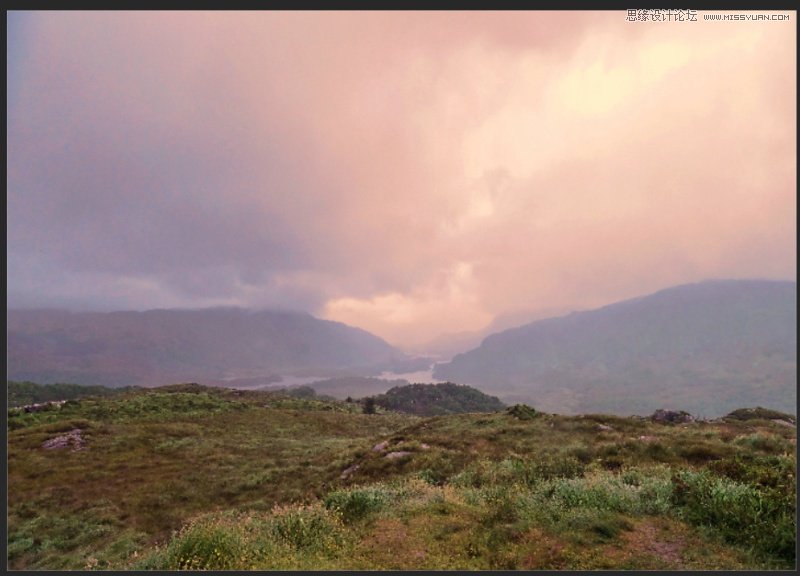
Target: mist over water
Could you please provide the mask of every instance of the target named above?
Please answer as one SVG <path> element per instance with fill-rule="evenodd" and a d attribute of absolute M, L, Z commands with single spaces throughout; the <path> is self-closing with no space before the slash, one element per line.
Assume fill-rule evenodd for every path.
<path fill-rule="evenodd" d="M 446 382 L 446 380 L 438 379 L 433 376 L 433 372 L 438 362 L 431 365 L 428 370 L 412 372 L 400 373 L 384 371 L 377 377 L 382 379 L 391 380 L 403 379 L 408 381 L 410 383 L 418 383 L 429 384 Z"/>

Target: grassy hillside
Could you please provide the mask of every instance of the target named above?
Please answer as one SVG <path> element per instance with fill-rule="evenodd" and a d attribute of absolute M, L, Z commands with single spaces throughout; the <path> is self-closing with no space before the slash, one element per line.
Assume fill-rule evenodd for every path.
<path fill-rule="evenodd" d="M 794 567 L 796 430 L 789 415 L 747 410 L 717 421 L 670 424 L 604 415 L 560 416 L 518 407 L 496 413 L 421 417 L 384 412 L 365 416 L 357 404 L 275 394 L 178 385 L 68 402 L 61 407 L 36 414 L 10 410 L 8 442 L 8 564 L 11 569 L 153 569 L 202 568 L 229 569 L 602 569 L 745 569 Z M 61 437 L 79 438 L 64 448 L 46 449 Z"/>
<path fill-rule="evenodd" d="M 67 383 L 58 383 L 43 385 L 28 381 L 23 382 L 7 381 L 7 395 L 9 408 L 45 402 L 76 399 L 91 396 L 110 396 L 134 390 L 134 387 L 116 388 L 111 388 L 103 386 L 89 386 Z"/>

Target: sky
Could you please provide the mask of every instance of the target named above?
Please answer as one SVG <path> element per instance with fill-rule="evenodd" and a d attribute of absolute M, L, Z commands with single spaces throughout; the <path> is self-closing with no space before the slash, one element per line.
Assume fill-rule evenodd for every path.
<path fill-rule="evenodd" d="M 105 310 L 224 306 L 301 310 L 368 330 L 405 349 L 415 349 L 442 333 L 481 330 L 499 315 L 547 310 L 592 308 L 679 284 L 719 278 L 796 279 L 797 101 L 796 12 L 782 12 L 790 21 L 705 21 L 701 10 L 695 22 L 628 22 L 626 12 L 11 12 L 7 13 L 7 306 Z"/>

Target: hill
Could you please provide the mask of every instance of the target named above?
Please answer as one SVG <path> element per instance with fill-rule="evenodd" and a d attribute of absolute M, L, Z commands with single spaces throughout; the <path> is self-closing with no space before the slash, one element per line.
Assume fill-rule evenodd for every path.
<path fill-rule="evenodd" d="M 346 397 L 357 398 L 384 393 L 392 387 L 408 385 L 409 381 L 402 379 L 387 380 L 381 378 L 352 376 L 350 377 L 341 377 L 331 378 L 312 382 L 307 385 L 312 388 L 318 393 L 324 395 L 328 395 L 341 400 L 348 398 Z"/>
<path fill-rule="evenodd" d="M 143 312 L 77 313 L 49 310 L 8 310 L 8 379 L 42 382 L 77 382 L 85 384 L 130 385 L 154 385 L 180 381 L 210 381 L 228 378 L 259 378 L 299 370 L 351 370 L 378 371 L 404 363 L 408 358 L 381 339 L 365 331 L 335 322 L 320 320 L 307 314 L 281 311 L 253 311 L 234 308 L 216 308 L 196 310 L 152 310 Z"/>
<path fill-rule="evenodd" d="M 528 569 L 535 570 L 735 570 L 792 569 L 795 565 L 796 430 L 791 416 L 762 409 L 740 410 L 720 420 L 674 423 L 646 418 L 603 415 L 562 416 L 517 406 L 501 412 L 423 417 L 388 412 L 366 416 L 357 404 L 269 392 L 236 390 L 181 384 L 74 400 L 40 412 L 8 411 L 8 567 L 13 570 L 174 570 L 184 568 L 224 570 Z"/>
<path fill-rule="evenodd" d="M 679 407 L 701 415 L 716 416 L 744 405 L 758 405 L 794 413 L 796 409 L 797 354 L 796 283 L 767 281 L 712 281 L 667 289 L 645 297 L 628 300 L 597 309 L 538 321 L 487 337 L 477 349 L 455 356 L 450 363 L 437 365 L 434 374 L 437 378 L 474 385 L 509 402 L 528 402 L 540 409 L 562 413 L 605 412 L 620 414 L 647 414 L 660 407 Z"/>
<path fill-rule="evenodd" d="M 412 384 L 393 387 L 385 393 L 374 397 L 376 405 L 388 410 L 423 416 L 429 416 L 481 412 L 493 412 L 502 410 L 506 406 L 495 397 L 489 396 L 474 388 L 464 385 L 459 385 L 447 382 L 436 384 Z"/>
<path fill-rule="evenodd" d="M 28 381 L 24 382 L 7 381 L 7 393 L 8 407 L 16 407 L 40 403 L 84 398 L 91 396 L 109 396 L 131 391 L 133 387 L 117 388 L 110 388 L 102 386 L 87 386 L 76 384 L 58 383 L 43 385 Z"/>

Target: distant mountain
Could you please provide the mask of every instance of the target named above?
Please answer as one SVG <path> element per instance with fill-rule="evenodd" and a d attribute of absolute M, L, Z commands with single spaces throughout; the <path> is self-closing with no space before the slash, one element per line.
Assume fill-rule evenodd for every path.
<path fill-rule="evenodd" d="M 455 356 L 450 363 L 436 365 L 434 377 L 478 386 L 508 402 L 526 402 L 541 410 L 563 413 L 605 412 L 619 414 L 649 414 L 659 407 L 681 409 L 702 416 L 720 416 L 741 406 L 758 405 L 796 414 L 797 354 L 796 281 L 720 280 L 680 286 L 596 309 L 538 321 L 487 337 L 477 349 Z"/>
<path fill-rule="evenodd" d="M 65 382 L 112 385 L 156 385 L 184 381 L 202 382 L 230 378 L 267 378 L 271 375 L 299 370 L 325 372 L 345 369 L 376 373 L 408 361 L 408 357 L 381 339 L 363 330 L 335 322 L 321 320 L 304 313 L 276 311 L 252 311 L 235 308 L 214 308 L 195 310 L 165 310 L 77 313 L 54 310 L 8 310 L 7 345 L 8 366 L 7 377 L 14 380 L 28 380 L 42 383 Z"/>
<path fill-rule="evenodd" d="M 412 384 L 393 387 L 384 394 L 374 396 L 375 404 L 385 409 L 423 416 L 430 416 L 476 412 L 494 412 L 504 409 L 505 405 L 496 397 L 490 396 L 470 386 L 453 384 L 448 382 L 435 384 Z"/>
<path fill-rule="evenodd" d="M 481 330 L 441 334 L 419 347 L 419 352 L 425 354 L 432 354 L 444 359 L 449 359 L 459 352 L 477 347 L 485 337 L 497 332 L 524 325 L 536 320 L 563 315 L 573 310 L 573 308 L 551 308 L 544 309 L 520 311 L 502 314 L 495 317 L 492 322 Z"/>

